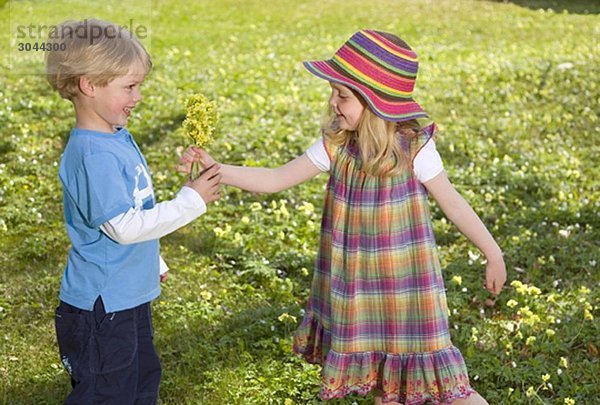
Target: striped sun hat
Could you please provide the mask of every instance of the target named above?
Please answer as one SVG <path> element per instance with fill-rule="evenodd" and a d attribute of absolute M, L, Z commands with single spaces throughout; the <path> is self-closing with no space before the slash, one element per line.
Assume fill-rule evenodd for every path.
<path fill-rule="evenodd" d="M 362 30 L 355 33 L 335 54 L 332 59 L 321 61 L 307 61 L 303 64 L 309 71 L 319 77 L 332 82 L 336 82 L 356 90 L 366 101 L 374 113 L 385 120 L 398 122 L 427 117 L 420 105 L 413 100 L 412 95 L 418 71 L 418 59 L 416 53 L 402 40 L 393 34 L 371 30 Z"/>

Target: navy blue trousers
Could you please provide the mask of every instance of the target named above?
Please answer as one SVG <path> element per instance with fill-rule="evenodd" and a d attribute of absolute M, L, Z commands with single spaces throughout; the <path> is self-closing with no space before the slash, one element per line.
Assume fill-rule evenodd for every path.
<path fill-rule="evenodd" d="M 161 372 L 160 362 L 154 347 L 151 309 L 150 302 L 131 309 L 110 313 L 106 313 L 100 296 L 95 303 L 93 311 L 85 311 L 61 301 L 55 313 L 55 324 L 60 355 L 64 366 L 71 377 L 72 391 L 65 400 L 65 404 L 157 404 Z"/>

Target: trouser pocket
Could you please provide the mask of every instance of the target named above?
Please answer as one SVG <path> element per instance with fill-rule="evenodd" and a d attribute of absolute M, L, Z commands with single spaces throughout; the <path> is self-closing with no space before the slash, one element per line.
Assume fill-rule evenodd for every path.
<path fill-rule="evenodd" d="M 78 381 L 77 371 L 80 365 L 81 355 L 86 350 L 87 340 L 85 330 L 85 315 L 82 311 L 63 302 L 61 302 L 55 313 L 55 327 L 61 360 L 66 370 L 73 380 Z"/>
<path fill-rule="evenodd" d="M 105 374 L 123 369 L 131 365 L 135 357 L 137 350 L 137 340 L 136 315 L 134 310 L 127 310 L 118 312 L 102 314 L 100 318 L 96 312 L 96 317 L 99 321 L 92 333 L 90 341 L 90 371 L 95 374 Z"/>

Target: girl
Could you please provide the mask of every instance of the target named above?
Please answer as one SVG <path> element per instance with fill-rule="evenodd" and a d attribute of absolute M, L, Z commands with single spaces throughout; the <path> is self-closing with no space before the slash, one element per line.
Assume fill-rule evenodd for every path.
<path fill-rule="evenodd" d="M 500 249 L 477 215 L 449 182 L 433 140 L 435 125 L 419 125 L 426 115 L 412 97 L 418 67 L 417 56 L 405 42 L 392 34 L 365 29 L 353 35 L 330 60 L 305 62 L 305 66 L 312 74 L 331 82 L 330 116 L 323 129 L 323 138 L 314 143 L 305 154 L 280 167 L 273 169 L 221 165 L 222 182 L 252 192 L 278 192 L 310 179 L 322 171 L 330 172 L 322 222 L 320 246 L 306 315 L 294 338 L 294 350 L 310 362 L 322 365 L 321 399 L 341 398 L 352 392 L 364 395 L 373 390 L 376 394 L 375 403 L 487 403 L 470 386 L 464 361 L 459 350 L 452 345 L 448 328 L 446 298 L 428 206 L 428 191 L 448 217 L 487 257 L 485 287 L 493 294 L 499 294 L 506 279 L 505 267 Z M 201 149 L 191 148 L 181 158 L 180 171 L 189 171 L 192 161 L 199 160 L 206 166 L 215 161 Z"/>

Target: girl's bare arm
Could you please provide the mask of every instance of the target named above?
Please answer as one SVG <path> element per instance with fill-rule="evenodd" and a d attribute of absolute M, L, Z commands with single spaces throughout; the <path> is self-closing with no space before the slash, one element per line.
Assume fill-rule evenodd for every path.
<path fill-rule="evenodd" d="M 273 193 L 288 189 L 309 179 L 314 177 L 321 172 L 306 155 L 302 155 L 277 168 L 249 167 L 220 164 L 221 183 L 233 186 L 248 191 L 260 193 Z M 178 167 L 178 171 L 189 173 L 191 169 L 191 163 L 195 160 L 200 161 L 204 167 L 208 167 L 217 162 L 206 152 L 199 148 L 192 147 L 187 149 L 181 158 Z"/>
<path fill-rule="evenodd" d="M 242 166 L 222 165 L 221 170 L 222 177 L 221 182 L 248 191 L 262 193 L 272 193 L 281 191 L 292 187 L 314 177 L 321 172 L 310 160 L 306 155 L 301 155 L 282 166 L 275 168 L 247 167 Z"/>
<path fill-rule="evenodd" d="M 498 245 L 481 220 L 464 198 L 459 194 L 450 182 L 445 172 L 442 172 L 432 179 L 425 182 L 424 185 L 436 201 L 444 213 L 471 242 L 481 250 L 486 257 L 487 261 L 486 268 L 486 287 L 491 293 L 498 294 L 501 290 L 506 280 L 506 271 L 501 249 Z"/>

